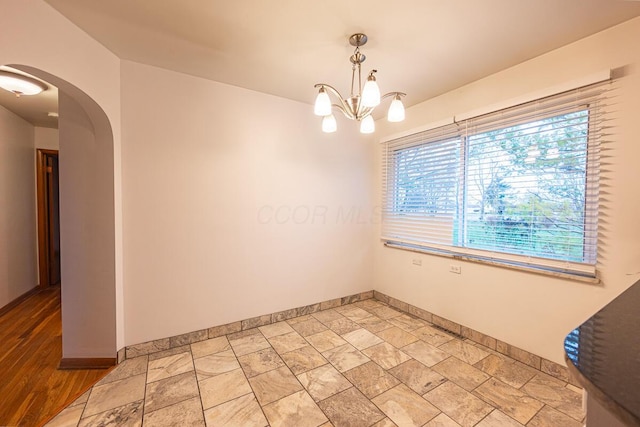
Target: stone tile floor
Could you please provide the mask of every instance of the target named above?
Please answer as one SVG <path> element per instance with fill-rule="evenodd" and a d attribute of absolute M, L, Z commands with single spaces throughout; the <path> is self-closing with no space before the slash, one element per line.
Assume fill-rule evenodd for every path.
<path fill-rule="evenodd" d="M 376 300 L 366 300 L 281 322 L 168 350 L 126 360 L 50 422 L 46 426 L 209 426 L 294 426 L 423 426 L 430 427 L 479 426 L 581 427 L 583 416 L 579 389 L 471 341 L 461 339 L 436 328 L 424 321 L 399 312 Z"/>

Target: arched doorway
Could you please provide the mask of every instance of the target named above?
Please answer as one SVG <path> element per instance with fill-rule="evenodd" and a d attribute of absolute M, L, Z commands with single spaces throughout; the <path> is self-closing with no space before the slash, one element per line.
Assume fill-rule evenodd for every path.
<path fill-rule="evenodd" d="M 115 359 L 117 350 L 116 337 L 116 253 L 114 170 L 114 139 L 111 124 L 104 110 L 88 95 L 72 83 L 37 68 L 19 64 L 5 64 L 11 67 L 33 75 L 57 87 L 59 92 L 59 109 L 60 215 L 61 275 L 64 284 L 62 288 L 62 366 L 89 366 L 97 360 L 103 364 L 105 359 Z"/>

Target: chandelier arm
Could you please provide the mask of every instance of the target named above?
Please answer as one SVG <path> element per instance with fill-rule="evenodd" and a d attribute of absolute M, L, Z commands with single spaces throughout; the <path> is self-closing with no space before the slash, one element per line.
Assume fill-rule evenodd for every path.
<path fill-rule="evenodd" d="M 402 97 L 406 96 L 406 93 L 398 92 L 390 92 L 381 96 L 380 100 L 387 98 L 387 97 L 396 96 L 396 95 Z"/>
<path fill-rule="evenodd" d="M 361 107 L 359 111 L 358 110 L 357 120 L 361 120 L 370 115 L 371 115 L 375 107 Z"/>
<path fill-rule="evenodd" d="M 344 114 L 344 116 L 351 120 L 355 120 L 357 118 L 349 111 L 351 110 L 346 110 L 340 105 L 336 104 L 332 104 L 332 107 L 334 107 Z"/>
<path fill-rule="evenodd" d="M 330 85 L 322 83 L 314 85 L 315 88 L 322 87 L 326 89 L 336 97 L 340 102 L 341 106 L 334 104 L 333 105 L 339 108 L 348 118 L 354 119 L 356 115 L 352 115 L 346 113 L 351 111 L 348 104 L 336 89 Z"/>
<path fill-rule="evenodd" d="M 359 103 L 359 108 L 356 117 L 357 120 L 360 120 L 371 114 L 376 107 L 364 107 L 360 104 Z M 406 94 L 401 92 L 390 92 L 381 96 L 381 101 L 386 98 L 391 97 L 399 96 L 401 97 L 406 96 Z"/>

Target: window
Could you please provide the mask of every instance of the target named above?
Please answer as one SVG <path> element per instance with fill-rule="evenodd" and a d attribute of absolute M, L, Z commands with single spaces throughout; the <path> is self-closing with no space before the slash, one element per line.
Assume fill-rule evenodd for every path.
<path fill-rule="evenodd" d="M 597 258 L 597 222 L 600 143 L 603 135 L 604 108 L 607 85 L 600 84 L 401 138 L 385 143 L 383 169 L 383 240 L 393 246 L 458 255 L 507 264 L 594 277 Z"/>

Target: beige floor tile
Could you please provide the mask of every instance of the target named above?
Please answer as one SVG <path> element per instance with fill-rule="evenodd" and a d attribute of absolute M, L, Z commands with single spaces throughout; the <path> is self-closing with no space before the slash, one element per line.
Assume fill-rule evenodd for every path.
<path fill-rule="evenodd" d="M 296 378 L 286 366 L 275 370 L 269 371 L 249 379 L 249 382 L 259 403 L 263 406 L 278 400 L 297 391 L 302 390 L 302 386 Z"/>
<path fill-rule="evenodd" d="M 489 353 L 475 346 L 457 339 L 455 339 L 439 346 L 439 348 L 455 356 L 459 359 L 471 365 L 475 364 L 489 355 Z"/>
<path fill-rule="evenodd" d="M 474 393 L 490 404 L 499 409 L 507 415 L 521 423 L 525 424 L 542 408 L 543 404 L 530 396 L 496 379 L 491 378 L 476 389 Z"/>
<path fill-rule="evenodd" d="M 402 313 L 390 307 L 386 306 L 381 306 L 379 307 L 375 307 L 369 310 L 372 313 L 378 317 L 382 319 L 386 320 L 402 315 Z"/>
<path fill-rule="evenodd" d="M 195 368 L 198 381 L 199 381 L 227 372 L 231 371 L 240 367 L 236 358 L 232 350 L 230 349 L 221 352 L 201 357 L 194 360 Z"/>
<path fill-rule="evenodd" d="M 508 360 L 499 357 L 493 354 L 491 354 L 475 364 L 475 367 L 490 375 L 515 388 L 520 388 L 535 376 L 536 372 L 535 370 L 519 362 Z"/>
<path fill-rule="evenodd" d="M 432 419 L 439 414 L 439 410 L 420 396 L 403 384 L 401 384 L 393 388 L 372 399 L 372 402 L 386 414 L 386 416 L 399 426 L 421 426 Z"/>
<path fill-rule="evenodd" d="M 325 424 L 328 420 L 326 417 L 306 391 L 301 391 L 285 397 L 277 401 L 263 407 L 264 412 L 269 422 L 271 427 L 317 427 Z"/>
<path fill-rule="evenodd" d="M 239 367 L 238 369 L 218 375 L 218 376 L 209 378 L 198 383 L 202 402 L 203 409 L 207 409 L 220 404 L 252 392 L 252 390 L 242 370 Z"/>
<path fill-rule="evenodd" d="M 313 319 L 313 316 L 310 314 L 306 314 L 308 315 L 304 315 L 293 318 L 286 321 L 288 323 L 291 325 Z"/>
<path fill-rule="evenodd" d="M 248 378 L 252 377 L 271 370 L 279 368 L 285 365 L 280 357 L 273 348 L 267 348 L 254 353 L 247 354 L 238 358 L 240 365 Z"/>
<path fill-rule="evenodd" d="M 426 326 L 427 322 L 410 316 L 406 314 L 402 314 L 399 316 L 393 317 L 388 319 L 388 322 L 408 332 L 410 332 Z"/>
<path fill-rule="evenodd" d="M 308 345 L 306 346 L 283 354 L 282 359 L 294 374 L 299 374 L 323 365 L 328 363 L 326 359 L 315 349 Z"/>
<path fill-rule="evenodd" d="M 220 337 L 214 338 L 191 344 L 191 348 L 192 354 L 194 359 L 197 358 L 231 349 L 229 342 L 226 336 L 222 336 Z"/>
<path fill-rule="evenodd" d="M 270 338 L 275 336 L 293 332 L 294 330 L 287 322 L 284 321 L 262 326 L 258 328 L 261 332 L 266 338 Z"/>
<path fill-rule="evenodd" d="M 296 330 L 303 337 L 311 335 L 327 330 L 327 326 L 326 326 L 316 319 L 310 316 L 309 320 L 302 322 L 291 324 L 292 328 Z"/>
<path fill-rule="evenodd" d="M 260 332 L 258 332 L 235 339 L 228 339 L 237 357 L 247 354 L 261 350 L 269 347 L 271 345 L 269 343 Z"/>
<path fill-rule="evenodd" d="M 385 417 L 384 419 L 372 425 L 371 427 L 397 427 L 397 425 L 390 420 L 391 419 Z"/>
<path fill-rule="evenodd" d="M 84 393 L 73 401 L 69 406 L 69 407 L 79 405 L 85 405 L 87 402 L 90 394 L 91 392 L 91 388 Z"/>
<path fill-rule="evenodd" d="M 335 394 L 352 387 L 352 384 L 330 364 L 327 364 L 322 366 L 298 375 L 297 378 L 303 386 L 315 401 L 321 401 Z"/>
<path fill-rule="evenodd" d="M 143 427 L 157 427 L 178 426 L 201 427 L 205 427 L 205 423 L 202 410 L 199 399 L 196 397 L 149 413 L 145 410 Z"/>
<path fill-rule="evenodd" d="M 204 413 L 206 423 L 208 427 L 219 426 L 265 427 L 269 425 L 254 395 L 248 394 L 230 401 L 208 409 Z"/>
<path fill-rule="evenodd" d="M 332 330 L 328 330 L 312 335 L 306 337 L 306 339 L 317 351 L 322 352 L 338 347 L 347 343 L 346 341 Z"/>
<path fill-rule="evenodd" d="M 358 349 L 363 350 L 367 348 L 383 342 L 383 340 L 369 331 L 365 329 L 357 329 L 359 330 L 352 331 L 342 335 L 342 338 Z"/>
<path fill-rule="evenodd" d="M 513 419 L 509 417 L 499 410 L 495 409 L 486 417 L 479 423 L 478 423 L 476 427 L 523 427 L 523 425 Z M 553 427 L 560 427 L 559 425 Z"/>
<path fill-rule="evenodd" d="M 471 391 L 491 377 L 489 375 L 474 367 L 454 357 L 450 357 L 433 366 L 432 369 L 455 383 L 466 390 Z"/>
<path fill-rule="evenodd" d="M 106 426 L 131 427 L 138 427 L 142 426 L 142 421 L 144 401 L 140 400 L 93 416 L 84 418 L 78 423 L 71 424 L 74 426 L 83 427 Z"/>
<path fill-rule="evenodd" d="M 366 397 L 370 399 L 399 384 L 400 381 L 388 373 L 374 362 L 369 362 L 345 372 L 344 376 L 363 393 Z"/>
<path fill-rule="evenodd" d="M 359 391 L 354 386 L 347 390 L 333 396 L 319 403 L 320 407 L 335 426 L 369 426 L 378 422 L 385 418 L 385 415 L 368 399 Z"/>
<path fill-rule="evenodd" d="M 402 348 L 402 351 L 427 366 L 431 367 L 445 359 L 451 356 L 450 354 L 422 341 L 417 341 Z"/>
<path fill-rule="evenodd" d="M 418 394 L 423 395 L 441 384 L 447 380 L 441 375 L 426 366 L 415 359 L 411 359 L 389 370 L 390 373 Z"/>
<path fill-rule="evenodd" d="M 334 320 L 327 323 L 327 327 L 328 327 L 337 334 L 341 335 L 361 328 L 361 326 L 349 319 L 345 317 Z"/>
<path fill-rule="evenodd" d="M 353 305 L 346 305 L 348 306 L 337 307 L 335 310 L 350 320 L 357 323 L 358 321 L 367 317 L 371 316 L 371 313 Z"/>
<path fill-rule="evenodd" d="M 365 318 L 358 321 L 358 324 L 362 327 L 374 333 L 393 327 L 394 325 L 376 316 L 371 315 L 371 316 Z"/>
<path fill-rule="evenodd" d="M 178 347 L 173 347 L 165 350 L 152 353 L 148 354 L 149 362 L 167 357 L 190 352 L 190 345 L 185 344 Z"/>
<path fill-rule="evenodd" d="M 574 391 L 564 387 L 565 383 L 542 373 L 537 373 L 527 384 L 523 386 L 521 390 L 538 400 L 568 415 L 578 421 L 582 420 L 584 416 L 582 409 L 582 395 Z"/>
<path fill-rule="evenodd" d="M 344 345 L 324 352 L 322 354 L 338 371 L 343 372 L 370 361 L 370 359 L 348 343 Z"/>
<path fill-rule="evenodd" d="M 333 309 L 329 309 L 313 313 L 311 316 L 319 321 L 325 325 L 331 321 L 344 318 L 342 315 Z"/>
<path fill-rule="evenodd" d="M 243 330 L 237 332 L 229 333 L 226 336 L 229 341 L 229 342 L 238 340 L 242 338 L 248 337 L 254 335 L 261 335 L 261 332 L 256 328 L 252 328 Z"/>
<path fill-rule="evenodd" d="M 199 392 L 195 375 L 192 371 L 147 384 L 145 395 L 145 402 L 144 409 L 145 413 L 157 410 L 164 407 L 172 405 L 178 402 L 186 400 L 193 397 L 197 397 Z"/>
<path fill-rule="evenodd" d="M 94 387 L 92 390 L 83 415 L 86 417 L 93 415 L 131 403 L 143 399 L 145 394 L 145 380 L 146 374 L 141 374 L 121 380 Z"/>
<path fill-rule="evenodd" d="M 565 387 L 581 395 L 582 395 L 583 391 L 583 389 L 572 384 L 567 383 Z"/>
<path fill-rule="evenodd" d="M 393 327 L 385 329 L 376 333 L 376 335 L 397 348 L 401 348 L 405 346 L 414 342 L 418 341 L 418 338 L 413 335 L 412 334 L 401 329 L 394 325 Z"/>
<path fill-rule="evenodd" d="M 182 353 L 151 361 L 148 362 L 147 383 L 149 383 L 193 370 L 194 368 L 192 357 L 190 353 Z"/>
<path fill-rule="evenodd" d="M 582 423 L 550 407 L 545 405 L 532 419 L 527 425 L 527 427 L 581 427 Z"/>
<path fill-rule="evenodd" d="M 300 336 L 296 331 L 285 334 L 276 336 L 269 338 L 269 341 L 273 347 L 279 354 L 283 354 L 303 347 L 309 344 L 307 342 L 302 336 Z"/>
<path fill-rule="evenodd" d="M 454 421 L 445 414 L 443 412 L 423 426 L 425 427 L 460 427 L 460 425 Z"/>
<path fill-rule="evenodd" d="M 580 390 L 470 340 L 462 340 L 376 300 L 366 300 L 274 323 L 191 344 L 164 350 L 124 362 L 64 411 L 49 426 L 121 425 L 125 426 L 186 425 L 193 426 L 212 425 L 333 427 L 343 425 L 382 427 L 417 425 L 428 427 L 497 427 L 547 427 L 579 427 L 583 417 Z M 289 317 L 288 311 L 280 313 L 282 318 Z M 326 410 L 331 422 L 318 406 Z"/>
<path fill-rule="evenodd" d="M 145 355 L 125 360 L 116 366 L 118 368 L 113 370 L 98 382 L 95 385 L 102 385 L 107 383 L 124 379 L 133 376 L 142 374 L 147 372 L 148 356 Z"/>
<path fill-rule="evenodd" d="M 436 347 L 450 341 L 454 339 L 454 337 L 442 331 L 428 325 L 412 331 L 411 333 L 422 340 Z"/>
<path fill-rule="evenodd" d="M 364 349 L 363 353 L 385 369 L 390 369 L 410 359 L 411 357 L 386 342 L 381 342 L 383 343 Z"/>
<path fill-rule="evenodd" d="M 67 407 L 46 424 L 46 427 L 73 427 L 77 426 L 83 413 L 84 409 L 84 405 L 75 405 L 77 406 Z"/>
<path fill-rule="evenodd" d="M 452 419 L 463 427 L 472 427 L 490 413 L 494 408 L 477 397 L 473 395 L 457 385 L 449 381 L 432 390 L 423 397 Z"/>
<path fill-rule="evenodd" d="M 365 299 L 367 300 L 359 301 L 353 304 L 354 305 L 363 309 L 366 310 L 377 307 L 384 306 L 385 304 L 377 300 L 373 299 Z"/>

